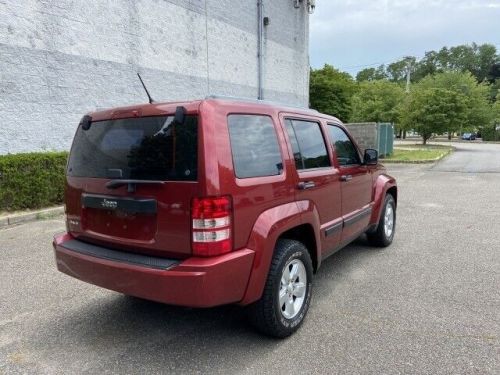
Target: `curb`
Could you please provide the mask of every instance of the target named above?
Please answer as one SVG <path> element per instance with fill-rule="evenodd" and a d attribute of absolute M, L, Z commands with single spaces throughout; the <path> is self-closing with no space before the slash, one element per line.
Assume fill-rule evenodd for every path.
<path fill-rule="evenodd" d="M 0 229 L 5 228 L 12 225 L 24 223 L 51 218 L 64 214 L 64 206 L 60 206 L 52 208 L 45 209 L 23 213 L 14 214 L 0 218 Z"/>
<path fill-rule="evenodd" d="M 445 153 L 441 156 L 437 158 L 433 159 L 413 160 L 391 160 L 381 159 L 381 163 L 384 164 L 424 164 L 433 163 L 441 160 L 456 150 L 456 148 L 452 146 L 450 146 L 451 148 Z"/>
<path fill-rule="evenodd" d="M 482 141 L 484 140 L 478 141 L 470 141 L 458 139 L 449 140 L 447 139 L 431 139 L 433 140 L 428 140 L 428 142 L 435 143 L 462 143 L 483 144 L 500 144 L 500 141 Z M 404 140 L 398 139 L 397 142 L 405 143 L 408 142 L 415 142 L 413 141 L 421 142 L 421 138 L 410 139 L 408 138 Z"/>
<path fill-rule="evenodd" d="M 433 163 L 441 159 L 442 158 L 438 159 L 433 159 L 413 160 L 384 160 L 383 159 L 382 164 L 424 164 Z"/>

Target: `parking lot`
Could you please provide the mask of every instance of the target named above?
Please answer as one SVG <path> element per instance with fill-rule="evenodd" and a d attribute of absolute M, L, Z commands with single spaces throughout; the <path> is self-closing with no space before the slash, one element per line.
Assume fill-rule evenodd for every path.
<path fill-rule="evenodd" d="M 395 240 L 390 248 L 373 250 L 362 237 L 324 262 L 314 281 L 313 301 L 305 324 L 294 336 L 281 341 L 260 336 L 247 325 L 240 308 L 232 306 L 201 310 L 168 306 L 136 299 L 88 285 L 57 272 L 53 259 L 51 242 L 53 233 L 64 230 L 63 218 L 35 222 L 0 230 L 0 373 L 93 373 L 275 373 L 294 373 L 455 374 L 460 373 L 499 374 L 500 367 L 500 144 L 459 143 L 455 153 L 436 165 L 388 165 L 389 172 L 399 180 L 398 221 Z"/>

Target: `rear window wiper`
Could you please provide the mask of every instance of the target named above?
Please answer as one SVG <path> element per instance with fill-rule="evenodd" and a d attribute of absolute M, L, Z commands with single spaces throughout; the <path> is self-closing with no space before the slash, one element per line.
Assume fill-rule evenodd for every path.
<path fill-rule="evenodd" d="M 109 189 L 115 189 L 124 185 L 128 185 L 128 192 L 134 192 L 137 184 L 142 184 L 163 185 L 165 181 L 151 180 L 147 180 L 125 179 L 113 179 L 115 180 L 108 181 L 105 186 Z"/>

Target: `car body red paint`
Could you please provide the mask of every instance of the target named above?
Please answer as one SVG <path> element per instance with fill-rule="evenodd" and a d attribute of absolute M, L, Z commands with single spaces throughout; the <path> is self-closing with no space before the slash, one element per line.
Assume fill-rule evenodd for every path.
<path fill-rule="evenodd" d="M 247 305 L 257 301 L 262 295 L 276 243 L 280 238 L 292 238 L 306 243 L 316 270 L 325 258 L 378 224 L 385 195 L 391 193 L 397 201 L 396 181 L 388 175 L 381 164 L 369 165 L 362 162 L 356 165 L 340 166 L 334 145 L 329 139 L 327 127 L 334 125 L 346 131 L 339 119 L 309 110 L 292 108 L 263 102 L 216 98 L 197 101 L 140 105 L 91 113 L 92 127 L 104 126 L 105 121 L 163 116 L 173 116 L 177 107 L 184 107 L 186 115 L 197 117 L 197 178 L 192 181 L 166 181 L 161 184 L 136 184 L 130 191 L 126 185 L 112 189 L 106 187 L 111 178 L 67 175 L 66 196 L 67 233 L 54 237 L 55 258 L 60 271 L 84 281 L 119 292 L 164 303 L 197 307 L 207 307 L 231 303 Z M 265 116 L 272 121 L 281 156 L 280 174 L 245 178 L 237 178 L 228 127 L 228 115 Z M 232 213 L 228 222 L 223 222 L 232 244 L 230 253 L 207 257 L 192 254 L 193 226 L 191 215 L 193 198 L 230 196 Z M 327 148 L 328 167 L 297 170 L 290 138 L 284 122 L 291 119 L 318 123 Z M 125 212 L 112 207 L 139 199 L 154 202 L 155 213 Z M 128 260 L 140 255 L 140 261 L 171 259 L 173 265 L 163 269 Z M 76 242 L 103 250 L 98 255 L 76 251 L 68 245 Z M 101 202 L 102 208 L 85 202 L 87 194 Z M 122 253 L 123 258 L 112 258 Z M 75 139 L 71 154 L 75 152 Z M 342 181 L 347 174 L 350 179 Z"/>

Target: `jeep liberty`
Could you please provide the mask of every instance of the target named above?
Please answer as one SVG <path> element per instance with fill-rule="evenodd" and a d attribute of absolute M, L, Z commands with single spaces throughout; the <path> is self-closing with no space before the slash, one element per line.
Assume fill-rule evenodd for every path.
<path fill-rule="evenodd" d="M 204 100 L 172 103 L 155 103 L 93 112 L 83 117 L 76 131 L 67 166 L 65 191 L 66 233 L 55 236 L 53 243 L 57 267 L 62 272 L 86 282 L 128 295 L 163 303 L 194 307 L 209 307 L 226 304 L 237 304 L 245 307 L 251 322 L 263 333 L 277 337 L 286 337 L 299 328 L 307 313 L 311 299 L 314 275 L 324 259 L 365 233 L 373 246 L 389 246 L 395 234 L 397 191 L 396 182 L 378 162 L 377 150 L 366 149 L 363 154 L 350 134 L 338 119 L 309 109 L 298 109 L 261 101 L 230 98 L 209 97 Z"/>

